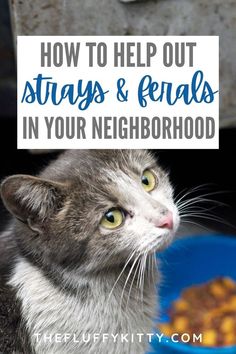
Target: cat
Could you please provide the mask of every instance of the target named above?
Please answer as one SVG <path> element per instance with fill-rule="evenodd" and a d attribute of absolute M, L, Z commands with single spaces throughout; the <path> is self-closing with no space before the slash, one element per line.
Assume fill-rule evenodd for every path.
<path fill-rule="evenodd" d="M 1 238 L 1 254 L 2 283 L 0 287 L 0 351 L 4 353 L 46 354 L 143 354 L 148 347 L 148 342 L 145 334 L 152 332 L 157 309 L 156 283 L 159 277 L 155 263 L 155 252 L 163 249 L 171 242 L 179 224 L 179 214 L 173 198 L 173 190 L 166 173 L 157 163 L 152 154 L 144 150 L 71 150 L 63 153 L 36 177 L 25 175 L 16 175 L 6 178 L 1 185 L 1 195 L 5 206 L 13 216 L 12 220 Z"/>

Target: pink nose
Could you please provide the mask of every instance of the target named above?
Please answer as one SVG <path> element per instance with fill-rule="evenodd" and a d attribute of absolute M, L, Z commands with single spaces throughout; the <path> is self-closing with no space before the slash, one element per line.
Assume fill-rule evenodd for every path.
<path fill-rule="evenodd" d="M 162 216 L 162 218 L 156 226 L 160 228 L 173 229 L 173 216 L 172 212 L 169 211 L 163 218 Z"/>

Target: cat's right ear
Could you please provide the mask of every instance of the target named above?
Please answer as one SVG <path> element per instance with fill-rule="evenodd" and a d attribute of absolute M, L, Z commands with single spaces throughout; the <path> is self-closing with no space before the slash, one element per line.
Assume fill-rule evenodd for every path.
<path fill-rule="evenodd" d="M 65 191 L 67 186 L 61 183 L 51 181 L 27 175 L 16 175 L 6 178 L 1 185 L 1 197 L 6 208 L 18 219 L 28 224 L 32 229 L 35 225 L 35 228 L 39 229 L 59 211 L 64 201 L 65 195 Z"/>

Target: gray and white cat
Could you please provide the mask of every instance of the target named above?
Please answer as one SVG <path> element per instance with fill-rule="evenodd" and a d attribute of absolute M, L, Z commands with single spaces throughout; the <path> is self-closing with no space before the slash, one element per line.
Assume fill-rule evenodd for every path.
<path fill-rule="evenodd" d="M 158 278 L 155 263 L 155 252 L 164 248 L 170 243 L 179 223 L 178 211 L 173 199 L 173 192 L 167 175 L 148 152 L 143 150 L 76 150 L 65 152 L 38 176 L 17 175 L 6 178 L 1 185 L 1 193 L 4 204 L 14 217 L 9 227 L 2 236 L 1 243 L 7 245 L 1 259 L 2 269 L 6 270 L 9 263 L 11 269 L 9 276 L 4 270 L 5 283 L 0 286 L 0 351 L 4 353 L 69 354 L 142 354 L 147 348 L 147 339 L 144 334 L 152 332 L 153 319 L 156 314 L 156 282 Z"/>

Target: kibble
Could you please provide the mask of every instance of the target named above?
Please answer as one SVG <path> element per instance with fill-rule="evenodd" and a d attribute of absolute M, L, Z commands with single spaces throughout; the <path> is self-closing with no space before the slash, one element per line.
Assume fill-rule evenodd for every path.
<path fill-rule="evenodd" d="M 192 341 L 190 344 L 207 347 L 219 347 L 236 345 L 236 282 L 228 277 L 221 277 L 202 285 L 194 286 L 185 289 L 180 296 L 172 305 L 169 312 L 170 320 L 168 323 L 163 323 L 158 325 L 159 330 L 170 338 L 172 334 L 177 333 L 181 336 L 181 335 L 186 333 L 191 334 L 202 335 L 202 341 L 197 343 Z M 190 334 L 190 339 L 193 338 Z"/>

